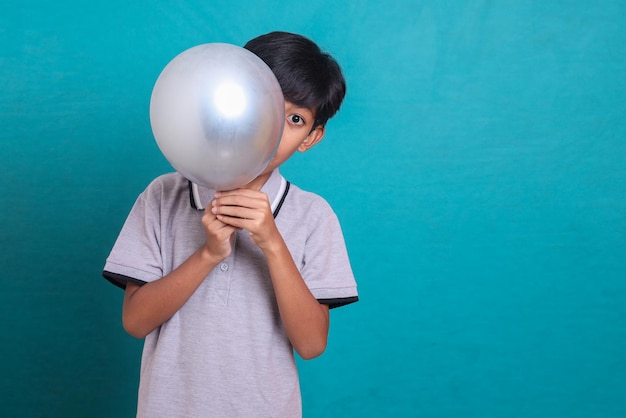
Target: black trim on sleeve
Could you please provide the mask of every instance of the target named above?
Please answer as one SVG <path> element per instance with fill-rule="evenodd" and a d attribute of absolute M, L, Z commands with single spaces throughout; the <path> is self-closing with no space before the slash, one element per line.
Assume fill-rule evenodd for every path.
<path fill-rule="evenodd" d="M 322 299 L 318 299 L 318 303 L 328 305 L 330 309 L 341 307 L 359 301 L 358 296 L 353 296 L 351 297 L 340 298 Z"/>
<path fill-rule="evenodd" d="M 123 275 L 111 272 L 104 270 L 101 275 L 110 282 L 120 288 L 125 290 L 127 282 L 131 282 L 140 286 L 142 286 L 148 282 L 137 279 Z"/>

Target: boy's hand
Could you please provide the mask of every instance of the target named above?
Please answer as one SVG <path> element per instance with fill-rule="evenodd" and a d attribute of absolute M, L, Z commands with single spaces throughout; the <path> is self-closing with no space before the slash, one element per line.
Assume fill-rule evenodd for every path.
<path fill-rule="evenodd" d="M 253 242 L 263 250 L 269 249 L 279 234 L 275 224 L 268 196 L 264 193 L 259 191 L 248 189 L 238 189 L 233 191 L 223 192 L 216 192 L 215 198 L 212 202 L 212 213 L 216 215 L 217 220 L 235 228 L 245 229 L 248 233 Z"/>
<path fill-rule="evenodd" d="M 202 223 L 205 230 L 206 238 L 205 248 L 209 255 L 219 261 L 220 261 L 226 258 L 231 254 L 232 248 L 232 238 L 236 228 L 217 219 L 217 216 L 211 211 L 211 207 L 207 207 L 202 218 Z"/>

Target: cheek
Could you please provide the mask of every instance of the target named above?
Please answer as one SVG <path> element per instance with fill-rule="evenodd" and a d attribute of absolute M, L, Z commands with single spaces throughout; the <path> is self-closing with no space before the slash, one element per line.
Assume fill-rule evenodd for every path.
<path fill-rule="evenodd" d="M 284 147 L 279 146 L 279 147 L 271 162 L 270 161 L 270 166 L 272 166 L 272 168 L 276 168 L 282 164 L 291 157 L 295 150 L 287 149 Z"/>
<path fill-rule="evenodd" d="M 294 140 L 293 136 L 283 135 L 277 150 L 276 155 L 283 158 L 287 158 L 291 156 L 297 149 L 300 143 L 297 139 Z"/>
<path fill-rule="evenodd" d="M 281 147 L 279 147 L 273 159 L 273 162 L 280 164 L 286 160 L 290 156 L 286 151 L 285 149 L 281 149 Z"/>
<path fill-rule="evenodd" d="M 286 158 L 285 152 L 283 148 L 279 146 L 275 154 L 270 163 L 272 165 L 277 166 L 275 165 L 280 165 Z"/>

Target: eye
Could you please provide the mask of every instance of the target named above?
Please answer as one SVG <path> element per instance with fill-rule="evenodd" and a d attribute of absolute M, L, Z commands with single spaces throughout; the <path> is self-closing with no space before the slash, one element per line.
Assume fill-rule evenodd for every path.
<path fill-rule="evenodd" d="M 287 119 L 291 124 L 298 125 L 304 125 L 305 123 L 305 121 L 303 117 L 297 114 L 292 114 L 287 117 Z"/>

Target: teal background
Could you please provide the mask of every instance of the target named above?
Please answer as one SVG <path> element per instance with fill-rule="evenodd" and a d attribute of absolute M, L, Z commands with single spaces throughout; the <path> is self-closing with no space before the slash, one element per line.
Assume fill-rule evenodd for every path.
<path fill-rule="evenodd" d="M 326 139 L 307 154 L 297 155 L 281 170 L 292 182 L 325 196 L 340 216 L 359 286 L 361 302 L 332 312 L 330 346 L 321 358 L 300 364 L 305 417 L 625 417 L 626 407 L 626 1 L 373 1 L 333 2 L 106 0 L 49 2 L 4 0 L 0 12 L 0 376 L 0 415 L 4 417 L 129 417 L 134 415 L 141 343 L 123 332 L 120 319 L 122 292 L 99 277 L 104 261 L 135 198 L 153 177 L 171 170 L 153 141 L 148 118 L 149 94 L 160 71 L 178 52 L 204 42 L 238 43 L 274 29 L 309 35 L 341 62 L 350 88 L 342 110 L 329 124 Z"/>

